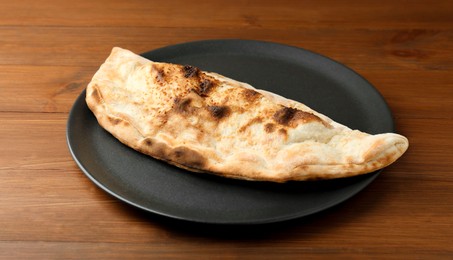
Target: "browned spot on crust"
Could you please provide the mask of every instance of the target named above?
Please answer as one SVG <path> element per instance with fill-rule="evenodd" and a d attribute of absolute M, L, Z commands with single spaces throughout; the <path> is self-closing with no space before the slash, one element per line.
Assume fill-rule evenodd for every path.
<path fill-rule="evenodd" d="M 192 101 L 192 99 L 188 98 L 183 99 L 179 98 L 175 98 L 174 101 L 175 106 L 175 110 L 179 113 L 187 113 L 191 112 L 191 108 L 190 105 Z"/>
<path fill-rule="evenodd" d="M 282 125 L 293 127 L 297 126 L 298 121 L 308 122 L 312 121 L 316 121 L 323 122 L 320 118 L 315 115 L 311 113 L 306 112 L 293 108 L 287 107 L 283 107 L 283 108 L 274 113 L 273 118 L 276 122 Z"/>
<path fill-rule="evenodd" d="M 159 142 L 157 142 L 153 144 L 152 148 L 149 149 L 149 154 L 156 157 L 160 159 L 163 159 L 167 157 L 168 151 L 169 150 L 168 146 L 163 143 Z"/>
<path fill-rule="evenodd" d="M 165 77 L 165 71 L 162 69 L 158 69 L 156 72 L 156 80 L 161 83 L 165 83 L 166 82 Z"/>
<path fill-rule="evenodd" d="M 182 70 L 185 78 L 192 78 L 190 77 L 198 76 L 200 71 L 197 67 L 192 66 L 188 65 L 186 65 L 182 67 Z"/>
<path fill-rule="evenodd" d="M 383 141 L 382 140 L 378 140 L 373 143 L 373 144 L 364 155 L 364 158 L 363 158 L 365 162 L 371 161 L 372 160 L 376 158 L 374 158 L 381 150 L 381 146 L 383 145 Z"/>
<path fill-rule="evenodd" d="M 122 119 L 110 116 L 107 116 L 108 121 L 113 125 L 117 125 L 121 123 L 122 121 Z"/>
<path fill-rule="evenodd" d="M 348 164 L 353 164 L 354 162 L 354 158 L 351 156 L 347 156 L 345 159 Z"/>
<path fill-rule="evenodd" d="M 177 163 L 191 168 L 200 169 L 206 164 L 206 159 L 199 153 L 198 152 L 183 146 L 179 147 L 177 147 L 171 151 L 169 156 L 171 160 Z"/>
<path fill-rule="evenodd" d="M 200 96 L 206 97 L 209 93 L 217 84 L 216 83 L 218 82 L 207 79 L 204 79 L 200 81 L 199 88 L 197 92 Z"/>
<path fill-rule="evenodd" d="M 247 100 L 249 102 L 254 102 L 256 100 L 261 96 L 263 96 L 260 93 L 254 90 L 250 89 L 244 89 L 242 92 L 242 93 L 244 96 L 245 100 Z"/>
<path fill-rule="evenodd" d="M 287 130 L 283 128 L 282 128 L 278 130 L 278 133 L 286 137 L 287 137 Z"/>
<path fill-rule="evenodd" d="M 275 125 L 271 123 L 267 123 L 264 127 L 264 129 L 267 133 L 271 133 L 275 131 Z"/>
<path fill-rule="evenodd" d="M 283 108 L 279 110 L 276 112 L 275 113 L 273 117 L 276 122 L 283 125 L 288 125 L 289 123 L 294 117 L 298 110 L 293 108 L 283 107 Z"/>
<path fill-rule="evenodd" d="M 220 120 L 221 119 L 228 116 L 230 113 L 231 112 L 229 107 L 227 106 L 208 106 L 207 108 L 213 118 Z"/>
<path fill-rule="evenodd" d="M 168 119 L 168 114 L 166 113 L 162 113 L 164 114 L 160 114 L 156 116 L 156 117 L 152 119 L 152 122 L 148 122 L 152 125 L 156 123 L 159 123 L 159 127 L 163 127 L 166 123 L 167 125 Z"/>
<path fill-rule="evenodd" d="M 166 76 L 167 76 L 164 69 L 164 66 L 159 65 L 155 64 L 152 64 L 152 68 L 151 72 L 154 72 L 155 70 L 155 78 L 158 83 L 162 84 L 166 83 Z"/>
<path fill-rule="evenodd" d="M 309 167 L 310 166 L 301 164 L 297 166 L 296 169 L 300 171 L 305 171 L 309 169 Z"/>
<path fill-rule="evenodd" d="M 96 103 L 99 104 L 101 103 L 103 99 L 101 94 L 96 86 L 94 86 L 92 91 L 91 96 Z"/>
<path fill-rule="evenodd" d="M 254 124 L 263 122 L 261 117 L 257 117 L 252 119 L 244 125 L 239 129 L 239 132 L 243 132 L 249 127 Z"/>
<path fill-rule="evenodd" d="M 150 147 L 151 145 L 152 147 L 153 143 L 150 139 L 146 139 L 145 141 L 145 145 Z"/>
<path fill-rule="evenodd" d="M 204 131 L 201 127 L 197 129 L 200 131 L 198 131 L 196 136 L 196 140 L 200 142 L 200 143 L 204 141 L 203 140 L 205 137 L 205 133 Z"/>

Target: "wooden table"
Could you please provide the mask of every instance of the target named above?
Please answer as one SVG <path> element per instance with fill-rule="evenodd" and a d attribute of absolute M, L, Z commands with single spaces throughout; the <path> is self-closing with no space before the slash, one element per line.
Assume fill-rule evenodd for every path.
<path fill-rule="evenodd" d="M 343 257 L 397 259 L 453 258 L 453 1 L 224 1 L 114 1 L 0 0 L 0 258 L 23 259 L 69 259 L 140 259 L 144 257 L 164 258 L 229 259 L 259 257 L 273 259 Z M 197 40 L 221 38 L 253 39 L 276 42 L 305 48 L 328 56 L 347 65 L 368 79 L 384 96 L 393 112 L 398 132 L 408 137 L 412 146 L 397 163 L 387 168 L 366 190 L 344 203 L 314 216 L 277 224 L 247 227 L 228 227 L 193 224 L 171 220 L 136 209 L 115 199 L 98 188 L 81 172 L 72 158 L 66 145 L 65 132 L 69 109 L 113 46 L 120 46 L 140 53 L 168 45 Z"/>

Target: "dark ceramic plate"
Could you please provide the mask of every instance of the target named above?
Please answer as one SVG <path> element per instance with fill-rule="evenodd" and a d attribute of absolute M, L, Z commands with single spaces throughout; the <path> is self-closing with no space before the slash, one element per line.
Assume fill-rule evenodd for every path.
<path fill-rule="evenodd" d="M 203 174 L 192 173 L 175 167 L 141 154 L 125 146 L 100 127 L 84 101 L 84 91 L 76 101 L 70 113 L 67 128 L 67 141 L 73 157 L 84 173 L 98 186 L 110 194 L 121 200 L 144 210 L 173 218 L 204 223 L 231 224 L 254 224 L 275 222 L 302 217 L 327 209 L 344 201 L 356 194 L 368 185 L 378 176 L 378 172 L 351 178 L 325 181 L 299 182 L 291 182 L 283 184 L 234 180 Z M 316 110 L 349 127 L 372 133 L 393 132 L 393 122 L 391 113 L 383 98 L 370 83 L 348 68 L 328 58 L 303 49 L 273 43 L 241 40 L 213 40 L 180 44 L 147 52 L 142 55 L 151 60 L 193 65 L 205 70 L 220 73 L 224 75 L 250 84 L 257 88 L 268 90 L 304 103 Z"/>

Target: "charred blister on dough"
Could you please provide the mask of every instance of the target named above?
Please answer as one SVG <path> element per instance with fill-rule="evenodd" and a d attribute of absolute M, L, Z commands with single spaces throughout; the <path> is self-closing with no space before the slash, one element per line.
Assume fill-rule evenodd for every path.
<path fill-rule="evenodd" d="M 121 118 L 112 116 L 107 116 L 108 121 L 113 125 L 115 126 L 121 124 L 123 124 L 125 126 L 129 125 L 129 122 Z"/>
<path fill-rule="evenodd" d="M 185 78 L 190 78 L 196 76 L 198 76 L 200 71 L 198 68 L 190 65 L 186 65 L 182 67 L 183 74 Z"/>
<path fill-rule="evenodd" d="M 146 138 L 144 142 L 146 146 L 151 147 L 153 144 L 152 139 L 151 141 L 148 137 L 147 140 Z"/>
<path fill-rule="evenodd" d="M 266 123 L 268 124 L 264 125 L 264 128 L 265 132 L 270 133 L 274 132 L 275 130 L 275 124 L 270 123 Z"/>
<path fill-rule="evenodd" d="M 278 133 L 284 136 L 285 138 L 285 140 L 288 136 L 287 130 L 283 128 L 280 128 L 278 131 Z"/>
<path fill-rule="evenodd" d="M 296 109 L 297 108 L 286 107 L 284 107 L 274 113 L 273 118 L 276 122 L 282 125 L 293 127 L 297 126 L 298 121 L 308 122 L 312 121 L 316 121 L 323 122 L 319 117 L 311 113 Z"/>
<path fill-rule="evenodd" d="M 113 125 L 118 125 L 121 121 L 121 120 L 115 117 L 107 116 L 108 121 Z"/>
<path fill-rule="evenodd" d="M 242 93 L 245 99 L 246 100 L 251 103 L 255 101 L 260 97 L 262 96 L 262 94 L 252 89 L 247 89 L 247 88 L 242 90 Z"/>
<path fill-rule="evenodd" d="M 208 106 L 207 108 L 211 115 L 213 117 L 219 120 L 228 116 L 230 113 L 231 112 L 229 107 L 227 106 Z"/>
<path fill-rule="evenodd" d="M 192 99 L 188 98 L 175 98 L 174 101 L 175 106 L 175 110 L 180 113 L 188 113 L 192 112 L 193 108 L 190 105 L 192 101 Z"/>
<path fill-rule="evenodd" d="M 201 80 L 198 87 L 200 88 L 196 90 L 197 94 L 203 97 L 206 97 L 210 93 L 213 88 L 217 86 L 218 82 L 214 80 L 208 79 L 205 79 L 207 78 Z"/>
<path fill-rule="evenodd" d="M 297 111 L 297 109 L 287 107 L 283 107 L 283 108 L 275 112 L 273 119 L 278 123 L 284 125 L 288 125 L 289 123 L 294 117 Z"/>
<path fill-rule="evenodd" d="M 171 160 L 179 164 L 192 168 L 199 169 L 203 167 L 206 163 L 206 159 L 201 154 L 196 151 L 183 146 L 182 146 L 174 148 L 170 153 L 170 156 Z"/>
<path fill-rule="evenodd" d="M 167 145 L 163 143 L 159 142 L 156 142 L 155 144 L 154 142 L 152 148 L 148 149 L 150 150 L 149 154 L 158 158 L 160 158 L 162 159 L 167 157 L 169 152 L 169 149 Z"/>

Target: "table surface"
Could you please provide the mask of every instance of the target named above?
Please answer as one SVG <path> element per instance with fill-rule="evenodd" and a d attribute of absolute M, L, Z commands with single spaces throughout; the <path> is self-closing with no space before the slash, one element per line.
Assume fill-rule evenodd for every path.
<path fill-rule="evenodd" d="M 234 258 L 263 257 L 287 259 L 293 257 L 327 258 L 331 256 L 400 259 L 453 257 L 453 128 L 453 1 L 439 1 L 246 1 L 240 0 L 220 1 L 133 1 L 79 0 L 75 1 L 35 0 L 8 1 L 0 0 L 0 258 L 25 259 L 73 258 L 86 259 L 97 258 L 137 259 L 141 257 L 172 258 Z M 122 203 L 95 186 L 81 171 L 73 160 L 67 147 L 65 132 L 69 109 L 114 45 L 140 53 L 168 45 L 197 40 L 226 38 L 263 40 L 301 47 L 330 57 L 348 66 L 362 75 L 377 88 L 387 101 L 394 115 L 397 131 L 410 139 L 410 149 L 400 160 L 387 168 L 371 185 L 348 201 L 326 211 L 304 218 L 276 224 L 253 226 L 217 226 L 186 223 L 147 213 Z"/>

